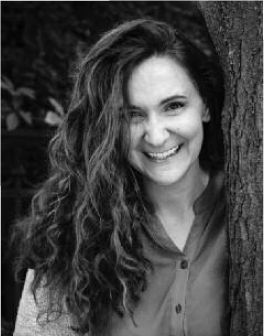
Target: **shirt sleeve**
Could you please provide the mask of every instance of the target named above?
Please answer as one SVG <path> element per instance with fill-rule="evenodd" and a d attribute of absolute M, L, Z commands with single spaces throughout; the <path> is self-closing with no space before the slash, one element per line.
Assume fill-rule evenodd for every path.
<path fill-rule="evenodd" d="M 38 306 L 36 303 L 32 292 L 30 288 L 34 277 L 34 270 L 28 270 L 23 290 L 21 299 L 19 305 L 15 327 L 13 336 L 74 336 L 78 335 L 69 327 L 73 325 L 69 315 L 70 314 L 62 313 L 60 317 L 47 323 L 43 323 L 39 324 L 37 320 L 38 313 L 40 309 L 47 307 L 47 294 L 45 289 L 41 288 L 37 290 Z"/>

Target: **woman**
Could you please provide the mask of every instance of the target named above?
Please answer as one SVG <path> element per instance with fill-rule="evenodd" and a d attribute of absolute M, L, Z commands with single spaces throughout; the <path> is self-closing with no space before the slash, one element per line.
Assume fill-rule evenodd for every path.
<path fill-rule="evenodd" d="M 225 199 L 223 185 L 221 144 L 218 140 L 220 132 L 220 117 L 223 101 L 223 89 L 221 71 L 215 59 L 207 57 L 181 34 L 167 24 L 150 20 L 137 20 L 128 22 L 105 34 L 82 61 L 69 110 L 63 123 L 50 145 L 51 172 L 49 178 L 33 200 L 31 216 L 21 225 L 24 233 L 17 270 L 29 269 L 17 317 L 15 335 L 73 335 L 158 336 L 162 335 L 217 336 L 228 334 L 228 254 L 225 224 Z"/>

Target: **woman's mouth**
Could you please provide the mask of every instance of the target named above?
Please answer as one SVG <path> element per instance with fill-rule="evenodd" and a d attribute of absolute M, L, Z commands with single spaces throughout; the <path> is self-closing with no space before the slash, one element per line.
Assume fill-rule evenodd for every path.
<path fill-rule="evenodd" d="M 181 148 L 183 144 L 180 144 L 174 147 L 169 150 L 162 152 L 144 152 L 144 153 L 147 157 L 153 161 L 157 162 L 161 162 L 167 160 L 167 159 L 172 157 L 178 153 Z"/>

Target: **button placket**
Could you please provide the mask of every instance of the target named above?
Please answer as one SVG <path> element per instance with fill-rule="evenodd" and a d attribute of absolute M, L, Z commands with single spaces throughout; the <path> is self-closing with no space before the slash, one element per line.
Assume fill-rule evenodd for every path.
<path fill-rule="evenodd" d="M 176 264 L 175 277 L 175 282 L 173 298 L 172 303 L 173 304 L 172 309 L 173 309 L 172 318 L 173 333 L 178 336 L 184 336 L 184 328 L 185 308 L 185 304 L 187 284 L 189 276 L 189 263 L 187 257 L 182 257 L 181 259 L 177 260 Z"/>

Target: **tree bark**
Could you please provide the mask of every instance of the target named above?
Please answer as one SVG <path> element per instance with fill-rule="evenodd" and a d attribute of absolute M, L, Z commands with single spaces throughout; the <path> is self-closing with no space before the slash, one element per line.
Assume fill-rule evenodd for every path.
<path fill-rule="evenodd" d="M 211 36 L 221 60 L 225 75 L 226 100 L 222 116 L 222 125 L 224 136 L 227 182 L 227 190 L 229 202 L 228 214 L 231 262 L 230 269 L 231 335 L 236 336 L 255 336 L 262 335 L 262 217 L 262 98 L 262 1 L 201 1 L 199 5 L 208 27 Z"/>

